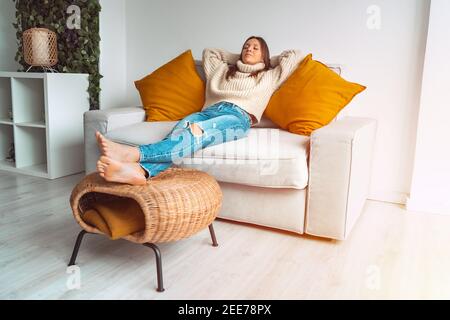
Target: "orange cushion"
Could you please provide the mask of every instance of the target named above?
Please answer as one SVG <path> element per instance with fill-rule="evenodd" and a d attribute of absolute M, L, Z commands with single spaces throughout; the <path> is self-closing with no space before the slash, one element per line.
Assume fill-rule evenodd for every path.
<path fill-rule="evenodd" d="M 188 50 L 142 79 L 134 82 L 139 92 L 143 106 L 146 112 L 146 121 L 172 121 L 179 120 L 190 114 L 201 110 L 205 100 L 205 84 L 197 72 L 191 50 Z"/>
<path fill-rule="evenodd" d="M 326 65 L 312 59 L 312 54 L 308 54 L 294 72 L 272 96 L 264 113 L 264 115 L 282 128 L 290 132 L 308 136 L 315 130 L 326 125 L 333 120 L 338 113 L 358 94 L 367 88 L 357 83 L 352 83 L 345 80 L 337 74 L 329 69 Z"/>

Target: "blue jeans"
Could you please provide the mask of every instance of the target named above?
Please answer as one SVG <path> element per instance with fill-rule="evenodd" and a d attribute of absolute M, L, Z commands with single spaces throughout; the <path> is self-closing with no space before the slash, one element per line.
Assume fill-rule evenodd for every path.
<path fill-rule="evenodd" d="M 140 156 L 139 164 L 147 172 L 149 177 L 155 176 L 165 170 L 184 157 L 189 156 L 201 149 L 229 141 L 236 140 L 247 136 L 251 125 L 251 119 L 248 113 L 233 103 L 225 102 L 220 102 L 206 108 L 202 111 L 191 114 L 179 121 L 164 139 L 158 142 L 146 145 L 139 146 Z M 189 125 L 195 123 L 204 131 L 200 134 L 192 132 Z"/>

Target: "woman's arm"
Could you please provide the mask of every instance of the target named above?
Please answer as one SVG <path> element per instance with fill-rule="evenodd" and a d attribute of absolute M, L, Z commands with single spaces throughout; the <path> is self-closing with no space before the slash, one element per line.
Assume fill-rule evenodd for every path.
<path fill-rule="evenodd" d="M 234 54 L 222 49 L 210 48 L 204 48 L 202 57 L 203 56 L 202 60 L 205 73 L 207 79 L 209 79 L 212 74 L 220 65 L 227 64 L 235 64 L 240 58 L 240 54 Z"/>
<path fill-rule="evenodd" d="M 271 57 L 270 60 L 271 67 L 274 68 L 278 66 L 279 64 L 280 55 L 278 55 Z"/>
<path fill-rule="evenodd" d="M 277 88 L 293 73 L 298 66 L 299 62 L 303 60 L 305 56 L 300 50 L 284 50 L 280 55 L 272 57 L 270 60 L 273 68 L 269 71 L 273 74 L 275 81 L 274 85 Z"/>

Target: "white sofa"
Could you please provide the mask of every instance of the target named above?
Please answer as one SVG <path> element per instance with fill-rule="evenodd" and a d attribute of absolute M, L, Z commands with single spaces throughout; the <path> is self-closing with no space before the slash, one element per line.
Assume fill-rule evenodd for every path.
<path fill-rule="evenodd" d="M 206 148 L 198 151 L 190 158 L 186 158 L 173 166 L 197 168 L 214 176 L 219 183 L 223 192 L 223 203 L 219 216 L 221 218 L 275 228 L 301 234 L 305 233 L 317 236 L 341 240 L 347 237 L 362 211 L 368 191 L 376 126 L 376 120 L 365 118 L 345 117 L 341 119 L 336 119 L 329 124 L 313 132 L 310 137 L 293 134 L 279 128 L 273 122 L 263 117 L 261 122 L 250 129 L 249 135 L 245 138 Z M 94 134 L 98 130 L 114 141 L 135 145 L 153 143 L 163 139 L 177 122 L 145 122 L 145 113 L 142 107 L 129 107 L 85 112 L 84 116 L 85 162 L 86 174 L 95 171 L 96 162 L 100 156 Z M 203 78 L 203 73 L 197 61 L 197 68 Z"/>

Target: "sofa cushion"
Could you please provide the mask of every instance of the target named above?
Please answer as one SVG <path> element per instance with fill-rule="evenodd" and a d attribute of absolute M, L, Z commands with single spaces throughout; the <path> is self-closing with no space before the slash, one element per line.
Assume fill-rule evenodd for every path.
<path fill-rule="evenodd" d="M 309 136 L 313 131 L 322 127 L 330 123 L 343 108 L 358 94 L 365 90 L 365 86 L 347 81 L 331 70 L 325 65 L 312 59 L 312 54 L 309 54 L 300 64 L 294 72 L 276 92 L 272 96 L 264 112 L 264 115 L 282 128 L 290 132 L 302 135 Z"/>
<path fill-rule="evenodd" d="M 194 168 L 208 173 L 215 177 L 218 181 L 273 188 L 286 188 L 303 189 L 307 186 L 308 178 L 308 167 L 309 137 L 290 133 L 284 130 L 272 128 L 251 128 L 247 137 L 241 139 L 212 146 L 197 151 L 190 157 L 181 159 L 180 163 L 175 163 L 174 166 Z M 173 121 L 163 121 L 159 122 L 144 122 L 123 127 L 108 132 L 106 136 L 114 141 L 131 145 L 140 145 L 158 142 L 166 136 L 177 122 Z"/>
<path fill-rule="evenodd" d="M 279 126 L 263 115 L 258 123 L 252 126 L 254 128 L 280 128 Z"/>
<path fill-rule="evenodd" d="M 205 84 L 196 70 L 191 50 L 187 50 L 179 56 L 160 67 L 142 79 L 135 82 L 135 86 L 139 92 L 143 106 L 146 111 L 146 121 L 168 121 L 179 120 L 190 114 L 201 110 L 205 100 Z"/>

